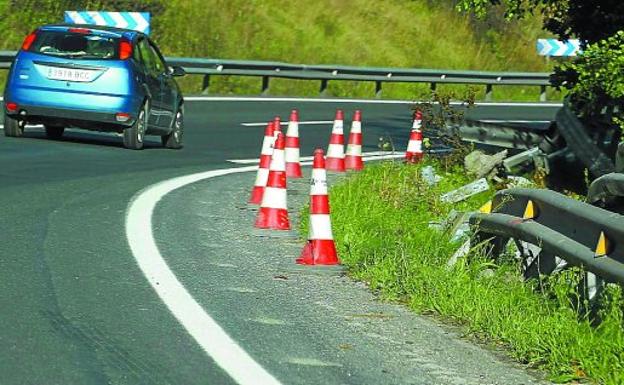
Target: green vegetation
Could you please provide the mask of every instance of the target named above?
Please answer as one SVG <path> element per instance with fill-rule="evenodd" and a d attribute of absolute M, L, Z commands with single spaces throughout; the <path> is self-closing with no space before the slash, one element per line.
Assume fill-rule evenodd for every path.
<path fill-rule="evenodd" d="M 590 317 L 575 310 L 573 305 L 578 272 L 570 270 L 543 281 L 540 286 L 534 282 L 523 282 L 518 267 L 512 262 L 497 264 L 476 254 L 450 268 L 445 265 L 459 245 L 450 242 L 450 235 L 428 227 L 430 222 L 442 221 L 452 208 L 463 211 L 474 210 L 491 197 L 493 192 L 487 192 L 455 205 L 442 204 L 438 196 L 470 181 L 461 168 L 433 161 L 414 166 L 392 161 L 368 167 L 362 172 L 351 176 L 331 189 L 332 224 L 340 257 L 354 278 L 365 281 L 385 299 L 402 302 L 421 313 L 434 313 L 445 319 L 464 325 L 468 333 L 488 343 L 505 347 L 519 361 L 547 371 L 552 379 L 558 381 L 585 380 L 608 384 L 622 384 L 624 380 L 624 302 L 620 288 L 610 288 L 604 299 L 600 316 L 603 322 L 593 327 Z M 436 187 L 429 187 L 420 176 L 420 169 L 425 165 L 433 165 L 444 178 Z"/>
<path fill-rule="evenodd" d="M 543 28 L 564 39 L 574 36 L 583 42 L 594 43 L 614 35 L 624 27 L 624 4 L 619 0 L 458 0 L 456 8 L 461 11 L 474 12 L 477 16 L 482 18 L 493 12 L 499 14 L 503 11 L 506 20 L 518 20 L 540 14 L 543 20 Z"/>
<path fill-rule="evenodd" d="M 567 65 L 557 73 L 567 78 L 575 79 L 566 86 L 570 89 L 570 99 L 579 114 L 586 117 L 595 117 L 602 114 L 603 109 L 609 109 L 612 121 L 624 129 L 624 112 L 621 108 L 624 102 L 624 43 L 624 31 L 620 31 L 613 36 L 590 45 L 579 59 Z"/>
<path fill-rule="evenodd" d="M 575 61 L 565 62 L 554 68 L 555 75 L 552 80 L 554 84 L 568 90 L 571 105 L 580 116 L 589 122 L 599 120 L 604 123 L 601 127 L 605 132 L 612 124 L 624 129 L 624 115 L 620 108 L 624 99 L 624 52 L 621 47 L 624 40 L 624 1 L 614 0 L 460 0 L 456 7 L 459 11 L 472 12 L 479 17 L 485 17 L 492 12 L 499 13 L 504 10 L 506 20 L 519 20 L 540 12 L 544 21 L 543 28 L 564 39 L 572 37 L 578 38 L 585 47 L 584 51 Z M 620 133 L 614 134 L 616 140 Z"/>
<path fill-rule="evenodd" d="M 76 9 L 99 10 L 143 10 L 151 12 L 153 17 L 153 37 L 167 55 L 177 56 L 286 61 L 296 63 L 460 69 L 520 71 L 549 71 L 550 65 L 535 53 L 535 39 L 543 36 L 540 17 L 510 24 L 504 22 L 503 14 L 492 13 L 484 23 L 476 22 L 473 17 L 459 14 L 454 9 L 455 1 L 399 0 L 378 1 L 368 0 L 304 0 L 293 2 L 272 0 L 154 0 L 135 2 L 127 0 L 30 0 L 14 1 L 0 0 L 0 27 L 4 31 L 0 49 L 16 49 L 27 34 L 39 24 L 62 21 L 62 11 Z M 261 82 L 260 78 L 216 77 L 211 78 L 210 92 L 222 94 L 238 93 L 258 94 Z M 316 96 L 319 88 L 318 82 L 272 79 L 271 94 Z M 374 93 L 374 83 L 329 82 L 329 93 L 336 96 L 371 97 Z M 413 98 L 428 95 L 428 85 L 391 84 L 384 86 L 384 98 Z M 494 99 L 537 100 L 538 88 L 519 88 L 494 87 Z M 201 76 L 189 77 L 182 81 L 185 91 L 196 94 L 201 91 Z M 452 87 L 438 87 L 443 90 Z"/>

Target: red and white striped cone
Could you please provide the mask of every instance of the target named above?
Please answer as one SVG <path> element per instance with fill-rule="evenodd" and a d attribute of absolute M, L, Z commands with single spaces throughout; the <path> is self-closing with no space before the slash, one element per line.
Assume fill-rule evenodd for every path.
<path fill-rule="evenodd" d="M 287 208 L 287 200 L 286 177 L 284 152 L 285 144 L 284 134 L 279 132 L 276 139 L 270 165 L 267 183 L 254 227 L 262 229 L 289 230 L 290 226 Z"/>
<path fill-rule="evenodd" d="M 275 116 L 273 121 L 276 133 L 275 132 L 275 137 L 277 137 L 277 131 L 280 131 L 281 133 L 281 120 L 280 116 Z"/>
<path fill-rule="evenodd" d="M 292 110 L 290 116 L 285 141 L 285 150 L 286 174 L 288 178 L 301 178 L 302 176 L 300 161 L 299 131 L 299 125 L 298 110 Z"/>
<path fill-rule="evenodd" d="M 317 149 L 314 153 L 313 167 L 311 180 L 309 230 L 308 241 L 304 247 L 300 256 L 296 261 L 298 264 L 311 265 L 336 265 L 340 263 L 338 258 L 331 228 L 329 199 L 326 179 L 325 160 L 323 154 L 323 150 Z"/>
<path fill-rule="evenodd" d="M 405 161 L 409 163 L 416 163 L 422 160 L 423 156 L 422 143 L 423 137 L 421 129 L 422 125 L 422 115 L 421 111 L 416 111 L 414 117 L 412 129 L 409 140 L 408 145 L 405 156 Z"/>
<path fill-rule="evenodd" d="M 343 125 L 344 115 L 342 110 L 338 109 L 336 113 L 329 144 L 327 152 L 326 165 L 328 171 L 345 172 L 345 164 L 344 141 Z"/>
<path fill-rule="evenodd" d="M 250 198 L 249 203 L 258 205 L 261 203 L 267 181 L 268 180 L 269 168 L 273 151 L 273 146 L 275 138 L 274 135 L 275 130 L 273 122 L 269 122 L 266 127 L 265 130 L 261 153 L 259 161 L 259 165 L 254 186 Z"/>
<path fill-rule="evenodd" d="M 354 114 L 350 132 L 349 139 L 346 151 L 345 166 L 347 170 L 363 170 L 362 147 L 361 116 L 361 110 L 356 110 Z"/>

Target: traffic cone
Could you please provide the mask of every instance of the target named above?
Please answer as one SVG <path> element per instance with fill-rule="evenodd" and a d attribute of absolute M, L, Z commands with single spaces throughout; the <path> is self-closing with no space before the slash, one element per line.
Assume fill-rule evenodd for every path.
<path fill-rule="evenodd" d="M 413 124 L 405 156 L 405 161 L 409 163 L 416 163 L 423 159 L 422 142 L 423 137 L 421 129 L 422 125 L 422 113 L 418 109 L 414 116 Z"/>
<path fill-rule="evenodd" d="M 329 202 L 326 178 L 325 161 L 323 154 L 323 150 L 317 149 L 314 153 L 313 167 L 311 179 L 309 229 L 308 241 L 304 247 L 300 256 L 295 262 L 299 264 L 310 265 L 335 265 L 340 263 L 337 254 L 331 227 Z"/>
<path fill-rule="evenodd" d="M 326 163 L 328 171 L 345 172 L 344 136 L 343 129 L 343 123 L 344 115 L 342 110 L 338 109 L 336 113 L 329 144 L 327 152 L 327 156 Z"/>
<path fill-rule="evenodd" d="M 285 146 L 285 141 L 284 134 L 279 132 L 276 139 L 270 165 L 267 183 L 254 227 L 262 229 L 289 230 L 290 226 L 287 208 L 287 201 L 286 178 L 284 150 Z"/>
<path fill-rule="evenodd" d="M 297 110 L 292 110 L 290 116 L 285 141 L 285 150 L 286 174 L 288 178 L 301 178 L 302 176 L 300 161 L 299 132 L 298 123 L 299 119 Z"/>
<path fill-rule="evenodd" d="M 275 130 L 277 131 L 281 131 L 281 120 L 280 116 L 276 116 L 275 115 L 273 123 L 274 121 Z"/>
<path fill-rule="evenodd" d="M 362 147 L 361 118 L 361 111 L 356 109 L 353 119 L 349 136 L 349 139 L 346 152 L 345 163 L 346 170 L 363 170 Z"/>
<path fill-rule="evenodd" d="M 265 129 L 258 169 L 255 182 L 249 202 L 251 204 L 259 205 L 262 201 L 263 194 L 267 183 L 271 158 L 273 152 L 274 136 L 275 131 L 273 122 L 269 122 Z"/>

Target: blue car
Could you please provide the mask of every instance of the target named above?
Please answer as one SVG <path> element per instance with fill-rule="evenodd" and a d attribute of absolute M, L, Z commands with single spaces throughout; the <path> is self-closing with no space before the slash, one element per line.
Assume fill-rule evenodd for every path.
<path fill-rule="evenodd" d="M 4 130 L 6 136 L 17 137 L 23 135 L 25 124 L 43 124 L 48 137 L 59 140 L 67 126 L 90 130 L 123 133 L 123 143 L 126 148 L 143 149 L 145 135 L 159 135 L 165 147 L 177 149 L 182 147 L 184 114 L 184 101 L 178 85 L 173 77 L 185 75 L 183 68 L 168 66 L 156 45 L 143 33 L 131 30 L 89 25 L 62 24 L 42 26 L 26 37 L 12 64 L 4 93 Z"/>

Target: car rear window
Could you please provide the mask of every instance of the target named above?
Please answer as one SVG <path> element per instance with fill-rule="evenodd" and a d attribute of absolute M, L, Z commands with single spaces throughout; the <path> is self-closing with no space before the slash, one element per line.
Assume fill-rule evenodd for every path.
<path fill-rule="evenodd" d="M 84 59 L 116 59 L 118 56 L 118 44 L 119 38 L 98 35 L 94 34 L 68 32 L 62 31 L 38 31 L 36 39 L 28 51 L 53 56 L 66 57 Z"/>

